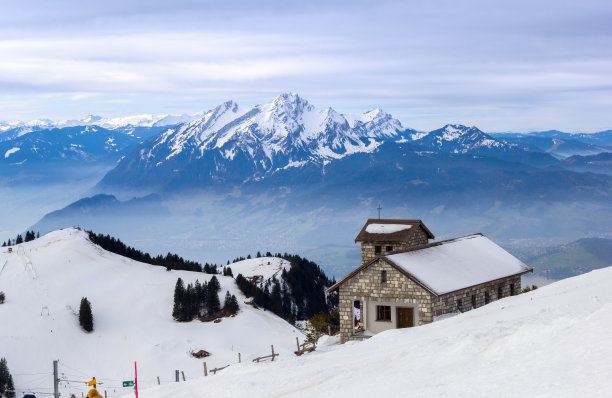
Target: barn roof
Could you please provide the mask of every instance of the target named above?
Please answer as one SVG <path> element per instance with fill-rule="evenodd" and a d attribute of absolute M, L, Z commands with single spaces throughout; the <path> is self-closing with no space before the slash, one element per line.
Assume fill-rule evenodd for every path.
<path fill-rule="evenodd" d="M 512 276 L 519 275 L 532 271 L 532 269 L 502 248 L 481 234 L 474 234 L 466 236 L 416 247 L 394 254 L 388 255 L 381 258 L 430 292 L 439 296 Z M 357 269 L 327 290 L 329 292 L 337 290 L 340 285 L 379 259 L 375 258 Z"/>
<path fill-rule="evenodd" d="M 355 242 L 407 242 L 415 229 L 421 227 L 431 240 L 436 238 L 427 227 L 423 224 L 421 220 L 393 219 L 368 219 L 357 237 L 355 238 Z"/>

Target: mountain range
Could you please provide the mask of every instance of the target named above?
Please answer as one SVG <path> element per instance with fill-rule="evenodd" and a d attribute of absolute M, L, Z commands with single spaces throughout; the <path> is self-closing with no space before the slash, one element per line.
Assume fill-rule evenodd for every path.
<path fill-rule="evenodd" d="M 495 238 L 521 241 L 554 239 L 559 243 L 591 234 L 608 233 L 612 215 L 612 167 L 607 157 L 611 152 L 609 131 L 592 134 L 570 134 L 554 131 L 529 134 L 487 134 L 476 127 L 450 124 L 426 133 L 412 129 L 379 108 L 360 114 L 342 114 L 330 108 L 319 109 L 295 93 L 284 93 L 266 103 L 245 109 L 230 100 L 192 119 L 166 126 L 128 126 L 109 128 L 93 125 L 43 129 L 0 141 L 0 167 L 5 185 L 16 181 L 36 181 L 39 185 L 58 177 L 70 182 L 74 173 L 92 168 L 91 177 L 79 176 L 89 184 L 69 187 L 78 196 L 59 210 L 39 215 L 32 228 L 42 232 L 75 224 L 142 242 L 147 250 L 176 250 L 166 246 L 182 245 L 181 239 L 170 241 L 166 236 L 190 236 L 191 246 L 182 250 L 195 257 L 201 250 L 214 257 L 205 260 L 223 261 L 245 250 L 293 251 L 311 256 L 307 249 L 328 257 L 320 248 L 330 244 L 339 247 L 335 262 L 353 261 L 352 233 L 380 202 L 387 217 L 423 218 L 443 237 L 481 231 Z M 565 144 L 544 146 L 561 139 Z M 277 246 L 279 236 L 284 236 L 283 246 Z M 35 172 L 43 175 L 35 180 L 31 177 Z"/>

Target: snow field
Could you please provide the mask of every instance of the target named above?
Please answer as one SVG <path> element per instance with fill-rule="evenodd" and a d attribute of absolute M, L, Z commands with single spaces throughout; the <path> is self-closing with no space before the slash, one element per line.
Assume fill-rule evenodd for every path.
<path fill-rule="evenodd" d="M 0 306 L 0 356 L 6 357 L 17 388 L 43 392 L 52 392 L 52 361 L 59 358 L 59 369 L 65 379 L 77 382 L 61 382 L 60 391 L 63 397 L 88 391 L 83 383 L 95 375 L 110 398 L 132 391 L 121 387 L 121 380 L 133 380 L 134 361 L 138 361 L 139 387 L 144 388 L 156 385 L 158 375 L 163 383 L 173 382 L 175 369 L 184 371 L 187 380 L 203 375 L 203 360 L 209 369 L 237 363 L 239 351 L 244 362 L 269 353 L 271 343 L 284 359 L 293 354 L 296 336 L 303 340 L 304 336 L 288 323 L 272 314 L 243 304 L 245 299 L 230 277 L 217 276 L 221 285 L 219 296 L 222 303 L 226 291 L 236 295 L 242 308 L 236 317 L 223 319 L 221 323 L 176 323 L 171 317 L 174 287 L 179 276 L 186 284 L 210 279 L 213 275 L 184 271 L 168 271 L 163 267 L 142 264 L 108 252 L 91 243 L 84 232 L 76 229 L 67 229 L 50 233 L 39 239 L 14 247 L 10 255 L 4 247 L 0 252 L 0 264 L 8 263 L 0 276 L 0 291 L 6 292 L 6 302 Z M 89 335 L 80 329 L 77 315 L 81 297 L 87 297 L 91 303 L 95 330 Z M 193 359 L 188 352 L 200 349 L 208 350 L 212 355 L 205 359 Z M 23 262 L 25 255 L 31 259 L 32 270 Z"/>
<path fill-rule="evenodd" d="M 612 268 L 607 268 L 552 284 L 529 293 L 503 299 L 475 310 L 422 327 L 390 330 L 363 342 L 351 342 L 341 346 L 328 339 L 318 352 L 265 365 L 245 364 L 227 369 L 215 376 L 152 388 L 143 392 L 148 398 L 193 397 L 211 396 L 220 397 L 308 397 L 319 396 L 342 397 L 386 397 L 390 396 L 435 397 L 606 397 L 612 396 L 612 340 L 609 335 L 612 322 Z"/>

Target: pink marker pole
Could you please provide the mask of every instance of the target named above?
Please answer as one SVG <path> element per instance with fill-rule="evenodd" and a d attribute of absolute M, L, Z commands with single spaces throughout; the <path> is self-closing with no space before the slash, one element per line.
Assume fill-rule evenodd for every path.
<path fill-rule="evenodd" d="M 137 374 L 137 363 L 135 360 L 135 394 L 136 398 L 138 398 L 138 391 Z"/>

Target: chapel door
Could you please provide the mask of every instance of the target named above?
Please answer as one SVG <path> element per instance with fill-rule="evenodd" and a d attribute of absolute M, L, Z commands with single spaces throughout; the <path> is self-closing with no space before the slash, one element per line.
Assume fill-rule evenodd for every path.
<path fill-rule="evenodd" d="M 397 328 L 405 328 L 414 326 L 414 308 L 397 308 Z"/>

